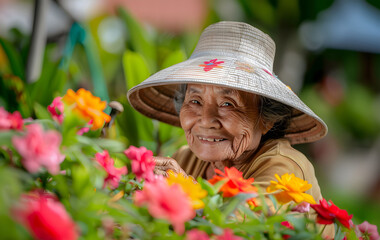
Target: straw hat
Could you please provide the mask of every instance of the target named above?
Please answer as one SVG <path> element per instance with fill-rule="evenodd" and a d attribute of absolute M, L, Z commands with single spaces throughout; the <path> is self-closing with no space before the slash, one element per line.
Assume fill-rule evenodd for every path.
<path fill-rule="evenodd" d="M 293 108 L 290 125 L 286 131 L 285 137 L 293 144 L 311 142 L 321 139 L 327 134 L 327 126 L 315 113 L 302 102 L 292 90 L 281 82 L 272 72 L 275 50 L 275 43 L 268 35 L 246 23 L 236 22 L 219 22 L 208 27 L 204 30 L 194 51 L 189 59 L 185 61 L 162 70 L 153 75 L 138 85 L 129 90 L 127 96 L 130 103 L 136 110 L 149 117 L 176 126 L 180 126 L 179 116 L 174 107 L 174 96 L 179 85 L 192 83 L 201 84 L 209 84 L 231 88 L 256 94 L 276 100 Z"/>

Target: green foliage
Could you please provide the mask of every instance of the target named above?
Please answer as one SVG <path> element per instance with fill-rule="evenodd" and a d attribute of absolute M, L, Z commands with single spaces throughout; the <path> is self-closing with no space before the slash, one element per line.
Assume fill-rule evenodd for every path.
<path fill-rule="evenodd" d="M 10 43 L 7 40 L 0 38 L 0 45 L 3 49 L 8 59 L 11 70 L 13 75 L 18 77 L 22 79 L 25 79 L 24 76 L 25 75 L 23 66 L 23 62 L 20 54 L 18 54 L 16 48 Z"/>

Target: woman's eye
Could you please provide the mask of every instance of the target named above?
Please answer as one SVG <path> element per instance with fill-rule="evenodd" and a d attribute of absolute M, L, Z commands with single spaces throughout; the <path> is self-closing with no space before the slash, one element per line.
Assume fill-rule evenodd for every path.
<path fill-rule="evenodd" d="M 233 104 L 229 102 L 225 102 L 221 105 L 224 106 L 233 106 Z"/>
<path fill-rule="evenodd" d="M 200 104 L 200 102 L 196 100 L 191 100 L 190 102 L 194 104 Z"/>

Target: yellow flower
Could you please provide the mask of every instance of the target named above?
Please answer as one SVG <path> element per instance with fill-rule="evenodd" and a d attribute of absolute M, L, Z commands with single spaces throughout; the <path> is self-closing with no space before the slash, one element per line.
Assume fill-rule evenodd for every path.
<path fill-rule="evenodd" d="M 316 203 L 314 199 L 310 194 L 303 193 L 312 187 L 308 182 L 296 177 L 294 174 L 289 175 L 288 172 L 280 177 L 277 173 L 275 176 L 278 181 L 279 182 L 271 181 L 269 187 L 268 185 L 267 192 L 273 192 L 279 190 L 283 190 L 280 192 L 275 194 L 276 199 L 282 204 L 288 203 L 293 200 L 297 203 L 303 202 L 307 202 L 312 204 Z"/>
<path fill-rule="evenodd" d="M 197 182 L 191 177 L 185 177 L 184 175 L 180 174 L 176 174 L 172 171 L 168 171 L 168 176 L 166 180 L 169 185 L 172 185 L 177 184 L 181 186 L 181 188 L 191 200 L 192 206 L 195 209 L 199 209 L 204 207 L 204 203 L 201 199 L 207 196 L 207 191 L 201 188 L 200 184 Z"/>
<path fill-rule="evenodd" d="M 92 125 L 91 129 L 94 130 L 101 128 L 105 122 L 109 122 L 111 119 L 111 117 L 102 111 L 106 108 L 106 102 L 101 100 L 100 98 L 92 95 L 91 92 L 82 88 L 75 92 L 71 89 L 68 89 L 66 94 L 63 98 L 64 102 L 69 105 L 74 105 L 73 111 L 79 114 L 83 118 L 87 121 L 92 121 Z"/>

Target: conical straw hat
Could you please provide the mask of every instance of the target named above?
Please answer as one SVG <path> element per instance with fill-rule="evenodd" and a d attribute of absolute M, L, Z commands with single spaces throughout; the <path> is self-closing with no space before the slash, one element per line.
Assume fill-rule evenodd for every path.
<path fill-rule="evenodd" d="M 204 30 L 194 51 L 189 59 L 185 61 L 162 70 L 153 75 L 138 85 L 129 90 L 127 96 L 130 103 L 136 110 L 149 117 L 176 126 L 180 126 L 179 116 L 174 106 L 174 95 L 179 86 L 183 84 L 208 84 L 231 88 L 256 94 L 278 101 L 293 108 L 290 124 L 284 136 L 293 144 L 312 142 L 320 139 L 327 134 L 327 126 L 312 110 L 303 103 L 293 91 L 279 80 L 273 73 L 273 64 L 275 53 L 275 43 L 268 35 L 246 23 L 225 21 L 211 25 Z"/>

